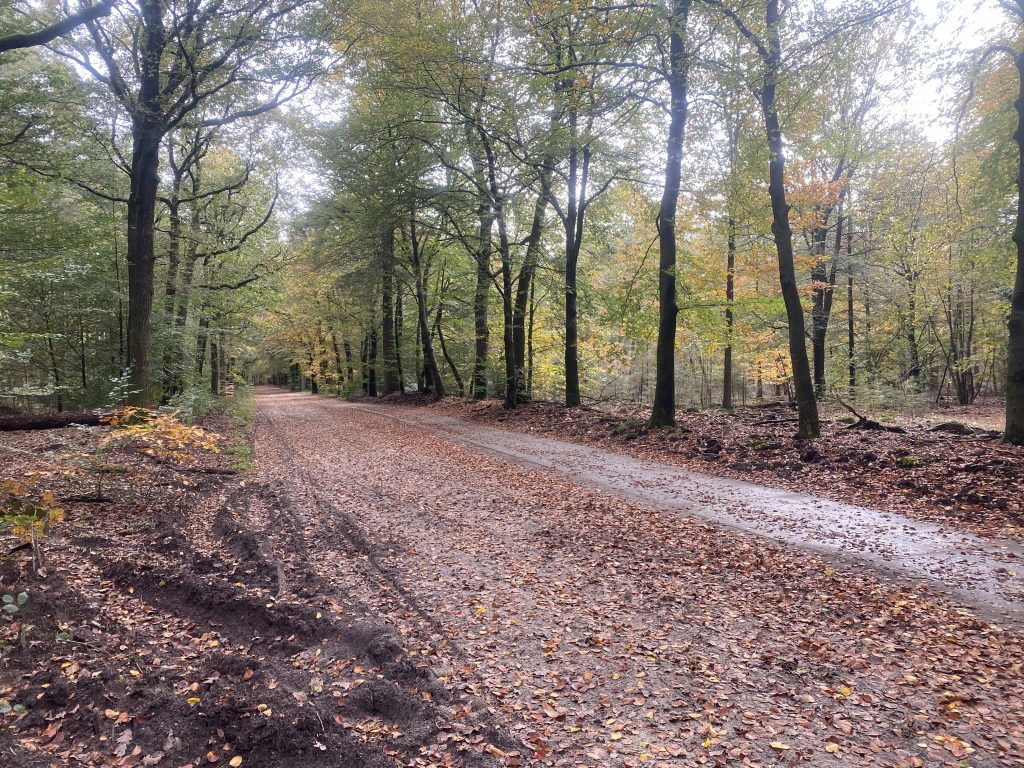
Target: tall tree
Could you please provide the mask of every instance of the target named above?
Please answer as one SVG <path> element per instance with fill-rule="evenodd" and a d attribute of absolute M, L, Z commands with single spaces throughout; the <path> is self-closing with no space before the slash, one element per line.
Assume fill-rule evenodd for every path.
<path fill-rule="evenodd" d="M 681 170 L 688 110 L 688 90 L 689 64 L 686 47 L 688 22 L 691 0 L 673 0 L 672 10 L 668 20 L 669 30 L 669 58 L 666 76 L 670 92 L 669 125 L 664 186 L 658 216 L 659 250 L 659 311 L 654 402 L 647 425 L 654 428 L 675 425 L 675 356 L 677 308 L 677 264 L 676 219 L 681 181 Z"/>
<path fill-rule="evenodd" d="M 279 6 L 270 0 L 203 3 L 198 0 L 165 3 L 160 0 L 140 0 L 108 24 L 92 18 L 84 23 L 89 39 L 73 39 L 59 50 L 107 87 L 117 100 L 131 123 L 132 150 L 128 167 L 130 186 L 127 207 L 128 360 L 134 402 L 149 403 L 154 395 L 151 385 L 152 311 L 154 283 L 154 224 L 159 183 L 160 149 L 164 136 L 189 116 L 200 111 L 203 126 L 223 125 L 270 111 L 307 89 L 328 58 L 328 45 L 314 34 L 312 4 L 307 0 L 294 0 Z"/>

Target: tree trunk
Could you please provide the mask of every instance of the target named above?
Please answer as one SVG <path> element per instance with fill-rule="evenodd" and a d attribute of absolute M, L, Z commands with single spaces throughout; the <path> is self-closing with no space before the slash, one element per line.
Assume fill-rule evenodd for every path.
<path fill-rule="evenodd" d="M 440 371 L 433 346 L 428 319 L 428 306 L 426 288 L 426 278 L 424 274 L 420 244 L 417 234 L 415 213 L 410 219 L 410 231 L 411 251 L 415 276 L 415 284 L 419 333 L 424 362 L 423 368 L 426 387 L 432 390 L 435 398 L 440 399 L 446 396 L 446 389 Z"/>
<path fill-rule="evenodd" d="M 361 378 L 361 386 L 364 396 L 369 396 L 369 359 L 368 355 L 369 345 L 369 334 L 365 332 L 361 346 L 360 358 Z"/>
<path fill-rule="evenodd" d="M 177 391 L 176 355 L 179 340 L 174 337 L 178 274 L 181 252 L 181 222 L 179 201 L 181 177 L 180 173 L 174 173 L 171 192 L 168 204 L 168 264 L 164 290 L 163 324 L 166 330 L 165 348 L 163 359 L 163 396 L 166 398 Z"/>
<path fill-rule="evenodd" d="M 906 331 L 906 337 L 908 345 L 909 365 L 907 377 L 917 382 L 920 376 L 921 370 L 920 359 L 916 329 L 916 278 L 912 270 L 907 274 L 908 288 L 908 313 Z"/>
<path fill-rule="evenodd" d="M 346 365 L 346 381 L 351 385 L 354 381 L 353 356 L 350 342 L 346 339 L 343 342 L 343 348 Z"/>
<path fill-rule="evenodd" d="M 219 347 L 216 332 L 210 335 L 209 347 L 210 345 L 210 393 L 215 397 L 220 394 L 220 360 Z"/>
<path fill-rule="evenodd" d="M 64 408 L 63 393 L 63 388 L 60 369 L 56 354 L 56 349 L 53 338 L 54 334 L 51 331 L 48 313 L 44 313 L 44 318 L 48 356 L 50 361 L 51 373 L 54 382 L 55 402 L 56 409 L 58 413 L 63 412 Z"/>
<path fill-rule="evenodd" d="M 541 189 L 535 202 L 532 222 L 523 263 L 517 282 L 513 310 L 513 343 L 516 374 L 517 400 L 524 401 L 528 399 L 528 392 L 526 368 L 526 320 L 529 298 L 532 291 L 539 259 L 541 239 L 548 197 L 545 191 L 549 183 L 542 181 Z M 541 173 L 550 175 L 547 164 Z"/>
<path fill-rule="evenodd" d="M 1017 258 L 1015 278 L 1011 299 L 1008 320 L 1007 378 L 1006 389 L 1006 423 L 1004 439 L 1007 443 L 1024 444 L 1024 54 L 1018 54 L 1015 61 L 1019 79 L 1019 92 L 1014 104 L 1018 119 L 1017 127 L 1014 136 L 1018 151 L 1018 169 L 1017 178 L 1018 190 L 1017 215 L 1013 236 Z"/>
<path fill-rule="evenodd" d="M 725 311 L 726 329 L 726 344 L 723 357 L 723 386 L 722 407 L 730 410 L 733 406 L 733 342 L 734 312 L 733 308 L 735 288 L 736 223 L 734 217 L 730 215 L 728 219 L 727 248 L 726 305 Z"/>
<path fill-rule="evenodd" d="M 531 284 L 530 292 L 527 337 L 527 395 L 532 400 L 533 390 L 534 350 L 534 335 L 536 304 L 535 295 L 536 281 L 534 280 Z"/>
<path fill-rule="evenodd" d="M 370 332 L 367 358 L 368 366 L 368 371 L 367 392 L 370 397 L 378 397 L 377 379 L 378 337 L 376 327 Z"/>
<path fill-rule="evenodd" d="M 848 223 L 846 236 L 847 265 L 847 329 L 849 384 L 849 393 L 852 399 L 855 393 L 857 384 L 857 376 L 855 352 L 854 280 L 854 270 L 852 256 L 852 228 Z"/>
<path fill-rule="evenodd" d="M 225 335 L 222 330 L 218 335 L 219 340 L 218 347 L 220 379 L 220 393 L 224 392 L 228 374 Z"/>
<path fill-rule="evenodd" d="M 479 222 L 477 251 L 475 255 L 476 267 L 476 283 L 473 306 L 475 331 L 475 353 L 472 386 L 472 397 L 478 400 L 487 399 L 487 378 L 489 335 L 488 310 L 488 295 L 491 278 L 490 273 L 491 234 L 494 218 L 489 206 L 481 204 L 478 209 Z"/>
<path fill-rule="evenodd" d="M 128 353 L 130 394 L 129 403 L 136 405 L 147 405 L 153 400 L 150 383 L 151 371 L 152 312 L 154 280 L 154 225 L 158 183 L 160 132 L 151 126 L 148 120 L 136 119 L 133 123 L 133 146 L 128 209 L 127 250 L 127 277 L 129 301 L 128 316 Z"/>
<path fill-rule="evenodd" d="M 816 397 L 824 397 L 827 388 L 826 375 L 826 341 L 834 297 L 834 290 L 837 264 L 841 253 L 844 224 L 843 207 L 840 201 L 833 252 L 830 267 L 826 269 L 824 258 L 825 241 L 827 230 L 821 227 L 821 254 L 812 274 L 812 279 L 815 284 L 814 299 L 812 310 L 812 343 L 814 382 Z"/>
<path fill-rule="evenodd" d="M 820 437 L 820 424 L 806 347 L 804 315 L 795 269 L 789 211 L 785 187 L 785 158 L 783 137 L 776 104 L 776 90 L 782 66 L 780 30 L 779 0 L 766 0 L 766 31 L 768 44 L 764 79 L 760 95 L 769 152 L 769 193 L 773 217 L 772 230 L 777 252 L 781 290 L 787 314 L 788 336 L 794 391 L 798 412 L 798 437 L 804 439 Z"/>
<path fill-rule="evenodd" d="M 670 92 L 670 121 L 667 142 L 667 157 L 663 192 L 658 215 L 659 253 L 659 316 L 656 354 L 655 392 L 651 415 L 648 421 L 648 427 L 675 426 L 675 351 L 677 315 L 676 234 L 676 217 L 681 181 L 681 168 L 688 108 L 688 64 L 685 46 L 687 21 L 692 0 L 673 0 L 670 22 L 670 65 L 668 81 Z"/>
<path fill-rule="evenodd" d="M 197 345 L 195 359 L 195 370 L 197 375 L 201 377 L 203 375 L 205 360 L 207 349 L 209 318 L 206 316 L 201 316 L 199 322 L 199 327 L 197 335 Z"/>
<path fill-rule="evenodd" d="M 463 380 L 457 368 L 448 351 L 444 337 L 442 324 L 443 302 L 439 300 L 436 313 L 435 322 L 435 327 L 443 356 L 457 384 L 459 395 L 462 398 L 465 394 L 465 389 Z"/>
<path fill-rule="evenodd" d="M 394 340 L 395 356 L 397 376 L 397 392 L 404 394 L 404 377 L 401 352 L 403 329 L 403 292 L 401 283 L 396 280 L 395 287 L 395 317 Z"/>
<path fill-rule="evenodd" d="M 382 316 L 382 332 L 381 336 L 382 356 L 382 384 L 383 394 L 387 395 L 397 392 L 399 388 L 395 350 L 394 315 L 394 230 L 387 226 L 382 239 L 381 261 L 382 283 L 381 300 Z"/>
<path fill-rule="evenodd" d="M 339 391 L 345 380 L 340 348 L 337 339 L 336 333 L 332 330 L 330 333 L 331 342 L 335 360 L 335 369 L 338 382 Z"/>
<path fill-rule="evenodd" d="M 139 3 L 143 22 L 143 33 L 139 41 L 140 47 L 139 92 L 132 116 L 132 157 L 129 177 L 130 183 L 127 210 L 127 276 L 129 301 L 128 320 L 128 354 L 130 394 L 129 403 L 136 405 L 147 405 L 152 401 L 151 374 L 152 310 L 154 283 L 154 224 L 159 181 L 160 147 L 165 128 L 162 122 L 161 88 L 162 54 L 167 43 L 163 21 L 163 5 L 157 0 L 143 0 Z"/>

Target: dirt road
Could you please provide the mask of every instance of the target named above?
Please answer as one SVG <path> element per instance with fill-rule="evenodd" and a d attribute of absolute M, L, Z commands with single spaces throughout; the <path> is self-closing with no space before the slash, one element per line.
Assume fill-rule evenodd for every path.
<path fill-rule="evenodd" d="M 405 407 L 352 405 L 267 389 L 258 397 L 255 480 L 286 495 L 296 515 L 294 555 L 281 554 L 286 582 L 310 567 L 336 591 L 373 606 L 428 658 L 442 681 L 474 699 L 530 750 L 535 764 L 562 765 L 959 765 L 1024 765 L 1023 638 L 1015 625 L 1021 606 L 1012 552 L 931 526 L 805 497 L 648 465 L 583 447 L 480 427 Z"/>

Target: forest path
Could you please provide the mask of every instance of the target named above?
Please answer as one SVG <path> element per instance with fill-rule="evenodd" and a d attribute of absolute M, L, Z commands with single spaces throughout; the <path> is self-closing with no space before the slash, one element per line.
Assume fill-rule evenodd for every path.
<path fill-rule="evenodd" d="M 280 488 L 292 500 L 308 564 L 345 594 L 353 565 L 376 578 L 391 597 L 377 603 L 382 617 L 429 641 L 431 664 L 448 684 L 474 697 L 532 751 L 531 764 L 595 766 L 683 765 L 714 764 L 788 765 L 798 755 L 812 764 L 909 766 L 956 764 L 968 754 L 973 766 L 1008 766 L 1024 759 L 1024 634 L 1019 629 L 1020 601 L 1001 560 L 1010 553 L 966 536 L 893 516 L 631 459 L 591 448 L 478 426 L 410 407 L 351 404 L 261 387 L 256 420 L 254 479 Z M 972 608 L 951 605 L 949 594 Z"/>
<path fill-rule="evenodd" d="M 696 472 L 671 465 L 644 461 L 603 449 L 480 425 L 417 408 L 349 406 L 422 428 L 466 446 L 496 454 L 519 463 L 568 475 L 579 486 L 606 490 L 662 509 L 672 509 L 781 543 L 851 562 L 860 562 L 910 580 L 923 580 L 989 616 L 1024 624 L 1024 547 L 1012 541 L 991 542 L 952 528 L 870 508 L 842 504 L 824 498 Z"/>

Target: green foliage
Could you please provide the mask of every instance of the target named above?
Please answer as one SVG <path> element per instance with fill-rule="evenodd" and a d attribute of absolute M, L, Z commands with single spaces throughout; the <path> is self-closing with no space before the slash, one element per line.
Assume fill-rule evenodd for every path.
<path fill-rule="evenodd" d="M 0 482 L 0 531 L 5 531 L 31 545 L 33 556 L 33 565 L 37 570 L 43 567 L 42 541 L 55 524 L 63 520 L 64 512 L 53 493 L 48 490 L 38 492 L 23 482 L 9 478 Z"/>
<path fill-rule="evenodd" d="M 29 596 L 27 592 L 21 592 L 16 594 L 6 594 L 0 595 L 0 602 L 2 602 L 0 609 L 8 614 L 13 615 L 18 613 L 21 607 L 27 603 Z"/>

